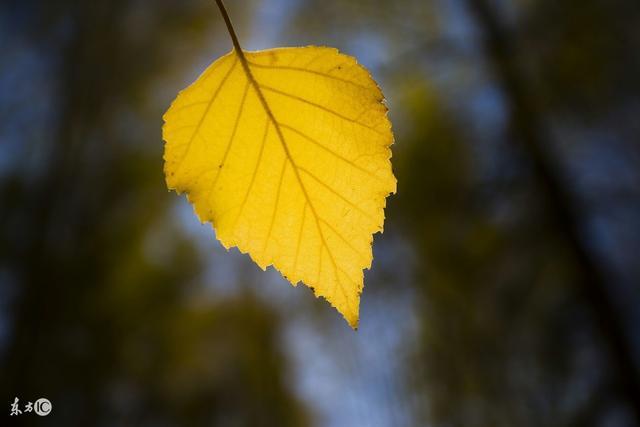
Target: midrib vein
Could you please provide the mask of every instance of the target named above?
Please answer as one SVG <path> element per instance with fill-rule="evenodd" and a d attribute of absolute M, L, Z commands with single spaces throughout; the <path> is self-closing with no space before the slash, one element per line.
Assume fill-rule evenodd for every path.
<path fill-rule="evenodd" d="M 292 169 L 307 203 L 314 217 L 319 236 L 320 236 L 322 245 L 325 247 L 334 268 L 336 280 L 341 290 L 345 300 L 346 305 L 351 309 L 351 304 L 349 298 L 347 298 L 343 285 L 339 279 L 337 263 L 330 249 L 327 244 L 324 234 L 320 225 L 320 218 L 304 184 L 302 180 L 296 163 L 293 158 L 286 142 L 279 124 L 275 117 L 266 100 L 259 84 L 253 75 L 248 62 L 242 50 L 236 47 L 234 50 L 240 61 L 246 76 L 256 92 L 261 104 L 274 127 L 286 156 L 292 167 Z"/>

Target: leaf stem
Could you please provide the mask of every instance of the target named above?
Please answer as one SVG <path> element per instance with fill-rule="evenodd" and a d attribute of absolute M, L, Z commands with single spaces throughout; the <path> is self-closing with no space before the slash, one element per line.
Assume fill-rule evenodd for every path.
<path fill-rule="evenodd" d="M 238 55 L 244 59 L 243 52 L 234 29 L 229 16 L 222 0 L 215 0 L 224 20 L 230 36 L 232 40 L 233 45 Z"/>

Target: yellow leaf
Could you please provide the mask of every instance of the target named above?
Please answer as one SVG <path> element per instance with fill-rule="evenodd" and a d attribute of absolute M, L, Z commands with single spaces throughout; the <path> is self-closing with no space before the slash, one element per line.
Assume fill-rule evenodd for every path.
<path fill-rule="evenodd" d="M 252 258 L 263 270 L 271 264 L 294 285 L 301 281 L 330 302 L 353 327 L 357 327 L 360 294 L 363 287 L 363 269 L 370 268 L 372 260 L 372 235 L 383 230 L 385 198 L 397 188 L 390 161 L 393 137 L 382 93 L 367 71 L 352 58 L 332 48 L 311 47 L 283 48 L 238 54 L 235 49 L 215 62 L 190 86 L 180 93 L 164 116 L 165 171 L 168 188 L 187 195 L 201 221 L 213 223 L 218 238 L 226 248 L 237 247 Z"/>

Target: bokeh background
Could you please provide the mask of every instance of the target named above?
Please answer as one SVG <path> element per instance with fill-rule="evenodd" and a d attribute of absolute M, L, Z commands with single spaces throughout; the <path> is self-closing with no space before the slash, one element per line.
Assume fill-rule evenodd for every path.
<path fill-rule="evenodd" d="M 236 250 L 226 251 L 218 244 L 209 225 L 200 224 L 185 199 L 166 191 L 162 170 L 161 116 L 179 90 L 192 82 L 209 63 L 232 46 L 213 0 L 2 0 L 0 12 L 0 409 L 7 416 L 15 396 L 23 403 L 47 396 L 55 409 L 46 419 L 29 414 L 6 419 L 12 424 L 76 426 L 293 426 L 344 427 L 462 426 L 466 427 L 589 426 L 640 426 L 640 29 L 640 3 L 634 0 L 227 0 L 227 6 L 245 50 L 313 44 L 336 46 L 368 67 L 385 92 L 396 137 L 393 158 L 399 193 L 389 198 L 384 234 L 375 236 L 373 269 L 366 272 L 359 331 L 352 331 L 337 312 L 302 286 L 292 288 L 273 270 L 264 273 Z"/>

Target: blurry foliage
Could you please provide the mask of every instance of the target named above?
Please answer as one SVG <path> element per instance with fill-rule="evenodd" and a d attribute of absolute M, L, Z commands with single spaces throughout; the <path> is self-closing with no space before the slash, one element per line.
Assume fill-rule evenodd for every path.
<path fill-rule="evenodd" d="M 7 46 L 0 67 L 0 84 L 3 89 L 22 72 L 48 75 L 45 86 L 54 93 L 50 122 L 33 121 L 42 105 L 24 96 L 43 87 L 38 81 L 2 91 L 0 104 L 0 304 L 4 331 L 0 356 L 0 390 L 4 400 L 47 395 L 54 401 L 59 425 L 82 424 L 203 425 L 307 425 L 319 423 L 290 391 L 291 368 L 279 342 L 283 327 L 276 312 L 248 293 L 220 302 L 202 296 L 201 261 L 192 243 L 178 227 L 162 177 L 160 117 L 176 90 L 192 78 L 177 77 L 191 68 L 209 28 L 219 33 L 212 1 L 96 2 L 12 0 L 0 7 L 0 31 L 19 37 L 19 46 L 31 46 L 46 64 L 43 71 L 23 60 L 21 68 L 6 67 L 20 56 Z M 579 271 L 573 252 L 553 226 L 553 206 L 548 206 L 526 152 L 518 147 L 504 105 L 509 96 L 499 84 L 479 41 L 481 30 L 465 9 L 466 2 L 443 0 L 361 1 L 284 1 L 293 23 L 285 28 L 288 44 L 329 44 L 374 62 L 387 58 L 372 71 L 389 99 L 396 138 L 393 158 L 399 193 L 390 199 L 384 236 L 375 239 L 379 248 L 390 238 L 407 242 L 415 264 L 409 294 L 417 306 L 417 335 L 403 338 L 411 362 L 396 374 L 404 379 L 405 393 L 394 398 L 412 402 L 414 426 L 636 426 L 603 337 L 595 326 L 593 308 L 579 291 Z M 532 98 L 551 137 L 547 144 L 581 218 L 582 241 L 607 273 L 607 287 L 637 357 L 640 262 L 639 90 L 640 42 L 638 2 L 631 0 L 523 0 L 490 2 L 506 25 Z M 237 2 L 228 5 L 235 22 L 250 22 L 248 11 L 267 2 Z M 398 282 L 371 281 L 391 293 L 407 292 Z M 367 278 L 374 278 L 385 261 L 379 256 Z M 327 323 L 318 322 L 317 332 L 331 333 Z M 158 87 L 172 81 L 165 94 Z"/>
<path fill-rule="evenodd" d="M 404 141 L 407 145 L 397 164 L 399 178 L 404 184 L 396 210 L 409 213 L 401 217 L 407 232 L 413 236 L 422 255 L 419 284 L 423 297 L 422 343 L 411 367 L 418 367 L 419 376 L 412 368 L 407 374 L 414 387 L 424 389 L 430 405 L 422 407 L 422 415 L 434 425 L 453 426 L 571 425 L 577 403 L 571 399 L 570 391 L 582 378 L 582 373 L 571 371 L 570 367 L 591 361 L 580 361 L 585 354 L 592 358 L 598 355 L 588 331 L 589 319 L 570 287 L 573 276 L 570 258 L 559 241 L 547 231 L 542 212 L 536 209 L 527 180 L 521 179 L 492 183 L 493 188 L 502 188 L 501 197 L 509 196 L 527 207 L 511 207 L 504 220 L 494 214 L 491 197 L 474 179 L 474 168 L 463 141 L 469 137 L 440 106 L 437 96 L 414 82 L 404 102 L 413 131 Z M 555 402 L 556 393 L 568 396 L 565 402 Z M 430 171 L 425 180 L 422 170 Z"/>
<path fill-rule="evenodd" d="M 517 25 L 517 34 L 522 40 L 522 55 L 529 64 L 537 80 L 543 98 L 551 108 L 563 108 L 565 113 L 571 114 L 590 113 L 590 115 L 606 113 L 613 103 L 621 102 L 633 95 L 640 96 L 640 83 L 637 78 L 640 71 L 640 57 L 628 53 L 640 51 L 640 35 L 636 29 L 640 19 L 640 7 L 637 2 L 621 0 L 591 0 L 586 2 L 578 0 L 563 1 L 541 0 L 530 5 Z"/>

